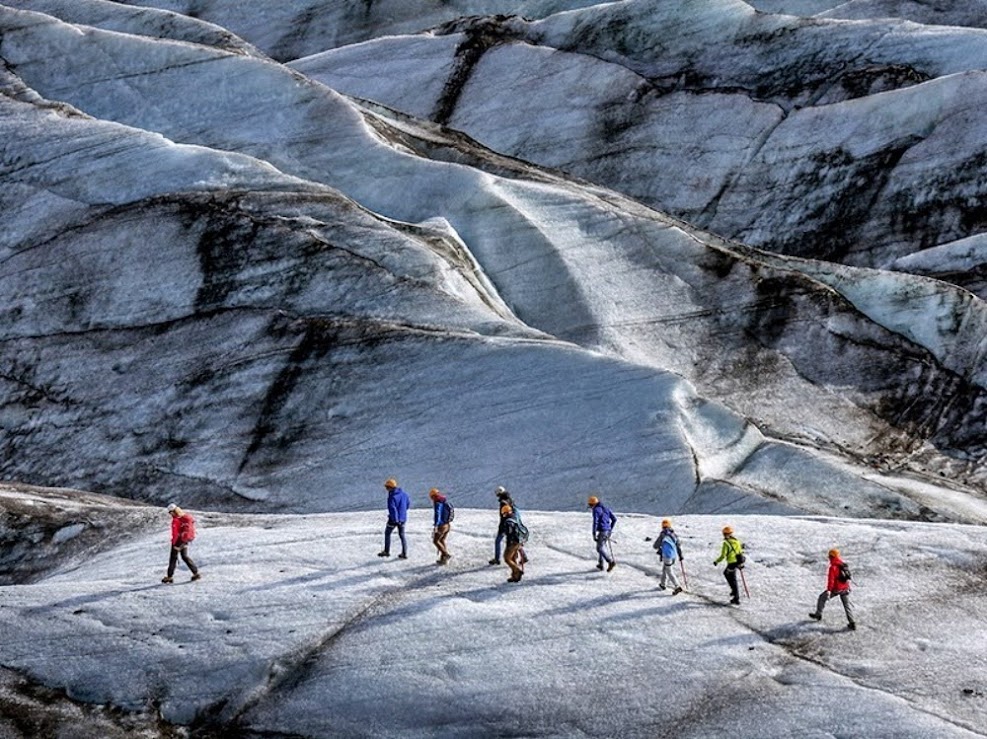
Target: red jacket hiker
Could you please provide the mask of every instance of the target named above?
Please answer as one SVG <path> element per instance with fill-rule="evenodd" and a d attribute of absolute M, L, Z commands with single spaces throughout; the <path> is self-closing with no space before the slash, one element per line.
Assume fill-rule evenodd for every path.
<path fill-rule="evenodd" d="M 196 565 L 188 555 L 188 546 L 195 538 L 195 518 L 184 511 L 177 505 L 173 503 L 167 507 L 168 512 L 172 518 L 171 525 L 171 544 L 169 561 L 167 573 L 162 582 L 168 584 L 173 583 L 173 579 L 179 555 L 192 573 L 191 580 L 199 580 L 201 576 Z"/>
<path fill-rule="evenodd" d="M 171 542 L 173 547 L 178 546 L 182 546 L 191 542 L 195 537 L 195 519 L 190 513 L 184 513 L 180 515 L 172 517 L 171 526 Z"/>
<path fill-rule="evenodd" d="M 831 594 L 836 594 L 849 592 L 850 588 L 850 581 L 841 582 L 839 578 L 843 562 L 839 556 L 829 558 L 830 563 L 828 572 L 827 589 Z"/>
<path fill-rule="evenodd" d="M 816 609 L 809 613 L 809 617 L 818 621 L 822 620 L 823 612 L 826 604 L 831 597 L 840 597 L 847 619 L 849 630 L 856 630 L 856 625 L 854 614 L 854 610 L 850 595 L 850 581 L 840 579 L 843 562 L 840 556 L 839 550 L 834 548 L 828 551 L 829 565 L 826 589 L 818 596 Z"/>

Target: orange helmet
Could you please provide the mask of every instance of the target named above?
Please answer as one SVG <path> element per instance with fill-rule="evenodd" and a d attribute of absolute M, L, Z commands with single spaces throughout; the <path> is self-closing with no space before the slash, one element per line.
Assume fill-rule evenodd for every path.
<path fill-rule="evenodd" d="M 513 514 L 513 508 L 508 504 L 504 504 L 500 510 L 500 516 L 509 516 Z"/>
<path fill-rule="evenodd" d="M 429 492 L 429 497 L 434 499 L 435 498 L 441 494 L 438 488 L 432 488 Z"/>
<path fill-rule="evenodd" d="M 662 519 L 661 526 L 664 528 L 670 528 L 672 524 L 670 519 Z"/>
<path fill-rule="evenodd" d="M 838 549 L 834 548 L 829 550 L 828 554 L 829 558 L 839 558 L 840 556 L 840 552 Z"/>
<path fill-rule="evenodd" d="M 594 496 L 590 496 L 588 499 L 588 506 L 591 507 L 596 505 L 600 502 L 598 497 Z"/>
<path fill-rule="evenodd" d="M 732 535 L 734 532 L 732 528 L 728 525 L 729 526 L 725 526 L 722 530 L 723 535 L 728 536 L 728 535 Z"/>
<path fill-rule="evenodd" d="M 397 482 L 394 478 L 390 478 L 385 481 L 384 486 L 387 489 L 393 489 L 397 487 Z"/>

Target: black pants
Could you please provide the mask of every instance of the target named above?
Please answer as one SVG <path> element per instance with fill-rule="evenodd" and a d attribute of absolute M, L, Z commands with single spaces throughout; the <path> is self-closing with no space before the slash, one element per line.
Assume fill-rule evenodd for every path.
<path fill-rule="evenodd" d="M 173 577 L 176 567 L 179 554 L 181 555 L 182 559 L 194 576 L 198 572 L 198 568 L 189 556 L 187 551 L 188 547 L 187 544 L 180 547 L 172 547 L 171 549 L 168 569 L 167 574 L 169 577 Z"/>
<path fill-rule="evenodd" d="M 724 571 L 724 576 L 728 583 L 731 591 L 732 599 L 739 601 L 740 597 L 737 576 L 738 567 L 734 564 L 728 564 Z"/>

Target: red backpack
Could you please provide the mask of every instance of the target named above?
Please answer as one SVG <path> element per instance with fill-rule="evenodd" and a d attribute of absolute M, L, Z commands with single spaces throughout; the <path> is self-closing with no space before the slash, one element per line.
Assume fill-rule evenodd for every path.
<path fill-rule="evenodd" d="M 182 518 L 179 539 L 186 543 L 192 542 L 195 538 L 196 534 L 195 527 L 195 518 L 190 514 L 186 514 Z"/>

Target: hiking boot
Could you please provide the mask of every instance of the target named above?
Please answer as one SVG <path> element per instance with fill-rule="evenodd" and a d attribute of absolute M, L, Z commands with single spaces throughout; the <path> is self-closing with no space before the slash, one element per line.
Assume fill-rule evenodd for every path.
<path fill-rule="evenodd" d="M 508 578 L 507 577 L 507 582 L 519 582 L 521 578 L 512 576 Z"/>
<path fill-rule="evenodd" d="M 609 572 L 613 570 L 616 566 L 617 565 L 616 561 L 610 562 L 607 568 L 607 572 Z"/>
<path fill-rule="evenodd" d="M 681 587 L 676 587 L 672 592 L 673 596 L 683 592 L 683 588 Z"/>
<path fill-rule="evenodd" d="M 402 553 L 398 555 L 399 560 L 400 559 L 408 559 L 408 555 L 406 553 Z"/>
<path fill-rule="evenodd" d="M 601 570 L 601 572 L 604 568 L 604 566 L 602 563 L 598 563 L 600 564 L 596 565 L 596 569 Z"/>
<path fill-rule="evenodd" d="M 499 565 L 501 560 L 497 558 L 493 558 L 488 561 L 489 566 L 490 565 Z"/>
<path fill-rule="evenodd" d="M 377 556 L 380 557 L 389 557 L 390 553 L 387 551 L 380 551 Z"/>
<path fill-rule="evenodd" d="M 447 560 L 443 558 L 439 558 L 436 562 L 437 565 L 446 565 L 448 560 Z"/>
<path fill-rule="evenodd" d="M 856 630 L 856 626 L 855 622 L 849 622 L 848 625 L 848 629 L 851 630 Z"/>
<path fill-rule="evenodd" d="M 735 605 L 740 605 L 740 601 L 739 597 L 734 597 L 736 598 L 731 598 L 730 603 L 730 604 Z"/>
<path fill-rule="evenodd" d="M 168 584 L 172 584 L 174 581 L 172 576 L 166 576 L 162 578 L 161 582 L 164 583 Z"/>
<path fill-rule="evenodd" d="M 202 577 L 200 573 L 196 572 L 191 576 L 190 581 L 196 581 L 200 579 Z"/>
<path fill-rule="evenodd" d="M 818 621 L 821 620 L 821 614 L 816 612 L 811 612 L 808 614 L 810 618 Z"/>
<path fill-rule="evenodd" d="M 658 590 L 662 591 L 666 590 L 666 585 L 662 584 L 660 584 L 656 587 L 658 587 Z"/>

